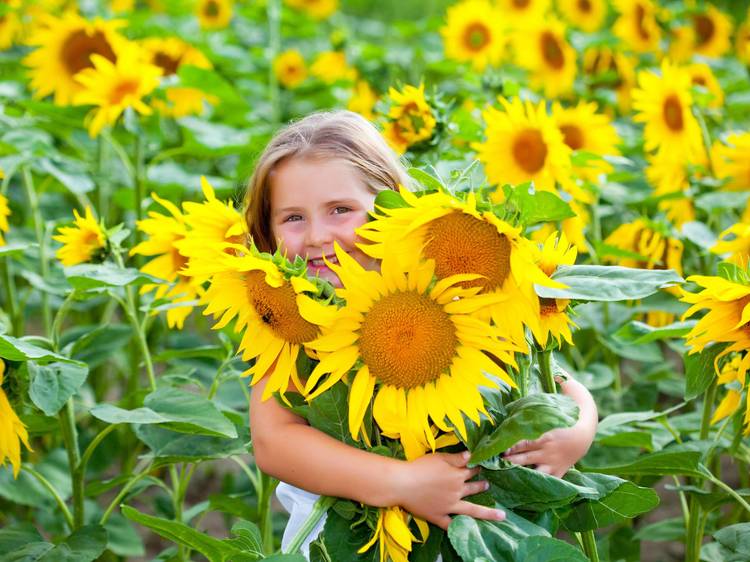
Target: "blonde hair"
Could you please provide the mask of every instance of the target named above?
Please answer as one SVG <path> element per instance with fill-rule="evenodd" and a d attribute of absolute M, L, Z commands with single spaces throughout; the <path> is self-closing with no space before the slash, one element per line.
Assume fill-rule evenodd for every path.
<path fill-rule="evenodd" d="M 357 113 L 345 110 L 338 110 L 311 114 L 282 128 L 268 144 L 258 159 L 253 173 L 247 185 L 244 201 L 244 212 L 250 234 L 257 248 L 263 251 L 275 251 L 276 243 L 271 231 L 270 189 L 273 172 L 281 162 L 293 158 L 339 158 L 352 165 L 368 188 L 375 193 L 388 189 L 396 190 L 400 184 L 409 187 L 410 180 L 403 165 L 374 126 Z"/>

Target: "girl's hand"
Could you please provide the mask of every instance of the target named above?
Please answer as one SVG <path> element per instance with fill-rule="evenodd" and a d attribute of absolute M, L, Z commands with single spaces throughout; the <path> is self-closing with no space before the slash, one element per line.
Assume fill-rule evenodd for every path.
<path fill-rule="evenodd" d="M 468 481 L 479 473 L 479 467 L 470 469 L 466 466 L 471 454 L 467 452 L 453 454 L 439 453 L 429 454 L 412 461 L 403 463 L 395 478 L 394 489 L 396 496 L 396 503 L 414 515 L 447 530 L 451 520 L 450 514 L 465 515 L 480 519 L 499 520 L 505 519 L 505 513 L 500 510 L 479 505 L 463 500 L 464 497 L 486 491 L 490 485 L 485 481 Z"/>

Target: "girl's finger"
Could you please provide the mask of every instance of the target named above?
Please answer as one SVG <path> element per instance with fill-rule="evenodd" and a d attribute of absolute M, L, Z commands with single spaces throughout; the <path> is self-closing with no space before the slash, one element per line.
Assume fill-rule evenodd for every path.
<path fill-rule="evenodd" d="M 513 454 L 526 451 L 530 448 L 532 448 L 533 441 L 527 440 L 522 440 L 517 443 L 510 448 L 505 452 L 506 455 Z"/>
<path fill-rule="evenodd" d="M 464 452 L 449 454 L 443 454 L 446 461 L 453 466 L 460 468 L 465 467 L 471 455 L 470 451 L 464 451 Z"/>
<path fill-rule="evenodd" d="M 533 450 L 529 452 L 503 456 L 504 460 L 519 465 L 525 465 L 538 464 L 544 460 L 544 452 L 537 450 Z"/>
<path fill-rule="evenodd" d="M 460 515 L 467 515 L 479 519 L 501 521 L 505 519 L 507 514 L 502 510 L 479 505 L 463 500 L 457 504 L 455 514 Z"/>
<path fill-rule="evenodd" d="M 486 481 L 474 481 L 472 482 L 467 482 L 464 486 L 464 492 L 461 497 L 464 497 L 476 494 L 481 493 L 489 489 L 489 483 Z"/>
<path fill-rule="evenodd" d="M 538 465 L 536 468 L 537 471 L 540 472 L 550 475 L 552 475 L 556 476 L 555 472 L 551 466 L 550 465 L 546 465 L 542 464 L 544 465 Z"/>
<path fill-rule="evenodd" d="M 481 472 L 481 467 L 478 466 L 470 469 L 466 469 L 466 471 L 464 475 L 464 481 L 465 481 L 469 480 Z"/>
<path fill-rule="evenodd" d="M 451 522 L 451 517 L 446 515 L 438 518 L 433 521 L 432 522 L 439 527 L 447 531 L 448 528 Z"/>

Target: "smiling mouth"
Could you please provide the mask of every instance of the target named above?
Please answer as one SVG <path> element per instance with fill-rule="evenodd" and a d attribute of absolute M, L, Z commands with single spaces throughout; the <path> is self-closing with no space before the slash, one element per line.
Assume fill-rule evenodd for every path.
<path fill-rule="evenodd" d="M 327 267 L 326 260 L 330 264 L 339 264 L 338 260 L 337 255 L 333 254 L 329 256 L 325 256 L 325 261 L 323 257 L 308 260 L 308 265 L 318 268 L 321 267 Z"/>

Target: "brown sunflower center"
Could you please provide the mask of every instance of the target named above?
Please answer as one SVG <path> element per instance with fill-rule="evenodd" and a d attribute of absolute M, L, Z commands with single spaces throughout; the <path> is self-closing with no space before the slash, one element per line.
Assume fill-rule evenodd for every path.
<path fill-rule="evenodd" d="M 541 316 L 544 316 L 557 313 L 558 311 L 557 301 L 555 298 L 551 298 L 539 297 L 540 307 L 540 312 Z"/>
<path fill-rule="evenodd" d="M 188 265 L 188 258 L 179 253 L 179 252 L 174 246 L 171 252 L 172 264 L 173 271 L 177 273 L 178 276 L 186 278 L 191 277 L 186 275 L 180 272 Z"/>
<path fill-rule="evenodd" d="M 204 6 L 203 12 L 206 17 L 211 18 L 215 18 L 219 16 L 221 9 L 219 3 L 215 1 L 208 1 Z"/>
<path fill-rule="evenodd" d="M 692 84 L 701 86 L 706 87 L 707 83 L 705 78 L 701 76 L 694 76 L 692 79 Z"/>
<path fill-rule="evenodd" d="M 678 98 L 674 93 L 665 99 L 663 106 L 663 117 L 665 122 L 670 129 L 677 132 L 682 130 L 684 126 L 682 106 Z"/>
<path fill-rule="evenodd" d="M 512 0 L 513 6 L 516 8 L 521 9 L 525 8 L 529 5 L 531 0 Z"/>
<path fill-rule="evenodd" d="M 530 128 L 524 130 L 517 135 L 513 143 L 512 150 L 515 162 L 525 171 L 530 174 L 538 172 L 544 167 L 548 151 L 547 146 L 539 130 Z"/>
<path fill-rule="evenodd" d="M 711 18 L 704 14 L 700 14 L 693 17 L 693 25 L 697 38 L 697 42 L 699 46 L 709 43 L 715 34 L 715 24 Z"/>
<path fill-rule="evenodd" d="M 546 31 L 541 34 L 540 43 L 543 56 L 548 65 L 557 70 L 563 68 L 565 61 L 563 51 L 557 38 L 550 32 Z"/>
<path fill-rule="evenodd" d="M 76 74 L 86 68 L 92 68 L 93 64 L 90 59 L 91 55 L 98 54 L 104 57 L 110 61 L 115 62 L 116 56 L 104 33 L 100 31 L 96 31 L 91 35 L 87 34 L 84 30 L 77 30 L 67 37 L 62 46 L 60 53 L 61 61 L 71 76 Z"/>
<path fill-rule="evenodd" d="M 578 0 L 577 5 L 579 10 L 584 13 L 588 13 L 592 11 L 592 5 L 590 1 L 591 0 Z"/>
<path fill-rule="evenodd" d="M 375 302 L 361 325 L 359 343 L 361 357 L 373 375 L 385 384 L 406 389 L 417 387 L 435 380 L 449 368 L 455 353 L 458 342 L 455 328 L 448 313 L 437 303 L 425 295 L 414 291 L 405 291 L 387 295 Z"/>
<path fill-rule="evenodd" d="M 584 134 L 580 127 L 570 124 L 566 125 L 562 125 L 560 129 L 563 134 L 565 144 L 573 150 L 578 150 L 584 146 Z"/>
<path fill-rule="evenodd" d="M 467 26 L 464 35 L 464 45 L 470 50 L 475 52 L 479 51 L 489 43 L 490 39 L 490 34 L 487 26 L 479 22 L 474 22 Z"/>
<path fill-rule="evenodd" d="M 120 104 L 126 96 L 136 94 L 138 90 L 139 84 L 137 80 L 123 80 L 122 82 L 118 83 L 112 91 L 110 97 L 110 103 L 114 105 Z"/>
<path fill-rule="evenodd" d="M 635 21 L 636 31 L 641 38 L 645 41 L 649 40 L 651 36 L 650 32 L 647 28 L 645 19 L 647 14 L 645 9 L 640 3 L 636 5 L 635 14 Z"/>
<path fill-rule="evenodd" d="M 163 52 L 157 52 L 153 58 L 153 64 L 161 68 L 165 76 L 175 75 L 180 65 L 181 59 L 180 57 L 175 58 Z"/>
<path fill-rule="evenodd" d="M 435 273 L 440 279 L 458 274 L 478 274 L 484 277 L 462 283 L 463 287 L 480 286 L 487 292 L 502 287 L 510 272 L 511 243 L 507 236 L 499 233 L 494 225 L 459 211 L 455 211 L 432 221 L 427 225 L 426 244 L 423 252 L 426 257 L 435 260 Z"/>
<path fill-rule="evenodd" d="M 285 283 L 280 287 L 271 287 L 265 281 L 265 274 L 260 271 L 252 271 L 247 273 L 245 279 L 247 296 L 261 320 L 281 339 L 294 344 L 300 344 L 308 342 L 316 338 L 319 334 L 319 328 L 306 320 L 300 315 L 296 300 L 296 294 L 290 283 Z"/>

